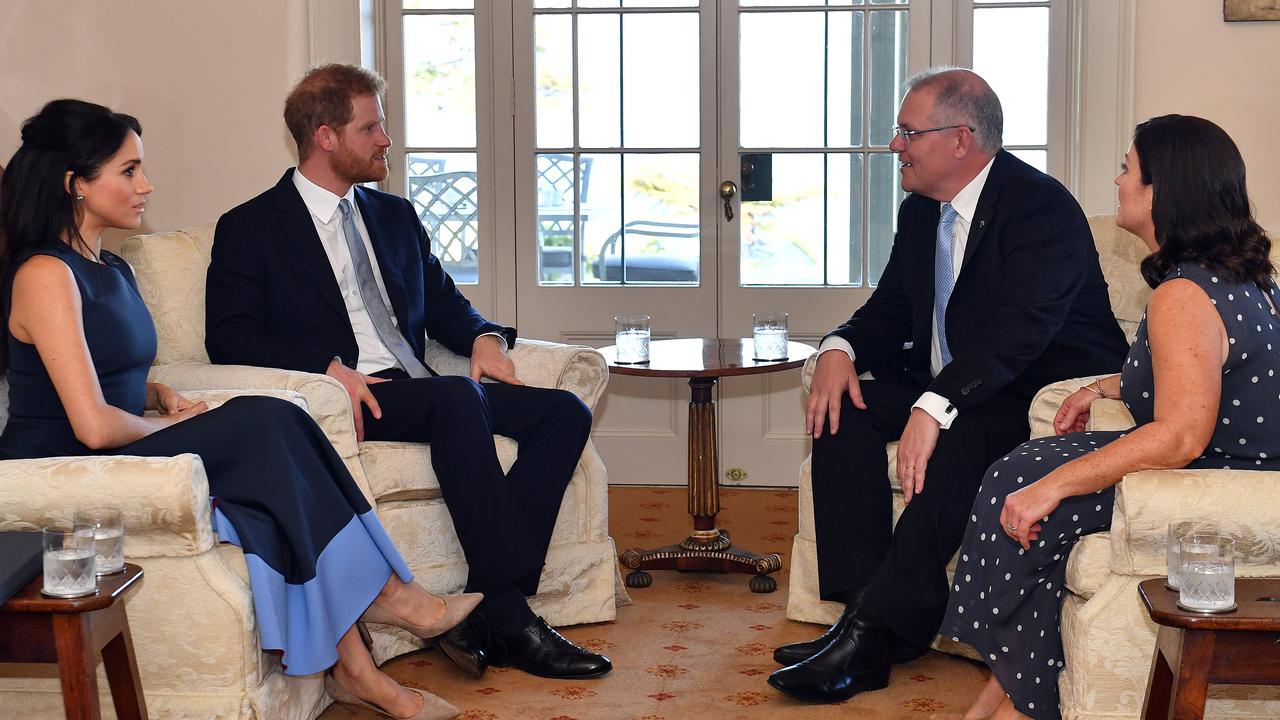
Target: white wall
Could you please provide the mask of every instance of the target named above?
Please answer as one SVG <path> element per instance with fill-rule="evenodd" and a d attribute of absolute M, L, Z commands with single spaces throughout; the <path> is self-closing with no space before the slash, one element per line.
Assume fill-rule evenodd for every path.
<path fill-rule="evenodd" d="M 1138 0 L 1135 55 L 1134 118 L 1139 121 L 1158 114 L 1175 113 L 1200 115 L 1224 127 L 1240 148 L 1248 169 L 1248 188 L 1259 222 L 1280 238 L 1280 91 L 1280 22 L 1223 23 L 1221 0 Z"/>
<path fill-rule="evenodd" d="M 213 2 L 174 2 L 167 0 L 124 0 L 108 2 L 81 0 L 6 0 L 0 3 L 0 165 L 5 164 L 18 146 L 20 124 L 50 98 L 78 96 L 137 116 L 142 124 L 148 176 L 156 187 L 142 230 L 149 232 L 214 221 L 222 212 L 270 186 L 294 160 L 292 144 L 281 117 L 284 94 L 304 71 L 309 59 L 306 0 L 217 0 Z"/>

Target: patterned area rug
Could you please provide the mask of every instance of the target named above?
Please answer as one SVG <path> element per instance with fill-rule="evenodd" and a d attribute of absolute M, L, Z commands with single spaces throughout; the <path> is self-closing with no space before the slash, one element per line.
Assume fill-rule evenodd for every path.
<path fill-rule="evenodd" d="M 581 681 L 545 680 L 512 669 L 492 668 L 480 681 L 460 674 L 437 649 L 404 655 L 387 663 L 383 669 L 403 683 L 432 691 L 463 709 L 462 720 L 725 720 L 741 718 L 856 718 L 860 720 L 925 720 L 937 712 L 962 712 L 987 678 L 986 669 L 972 662 L 934 652 L 912 663 L 895 667 L 889 689 L 863 694 L 836 706 L 813 706 L 783 697 L 764 682 L 775 667 L 770 654 L 777 645 L 814 638 L 823 628 L 785 620 L 788 557 L 797 521 L 797 493 L 792 490 L 723 489 L 720 526 L 730 531 L 735 541 L 751 551 L 780 553 L 784 565 L 774 594 L 750 593 L 747 576 L 655 571 L 651 588 L 629 590 L 633 603 L 619 608 L 617 622 L 563 629 L 569 639 L 611 657 L 616 669 L 605 678 Z M 684 488 L 615 487 L 610 490 L 610 530 L 618 549 L 666 545 L 686 537 L 691 527 Z M 320 717 L 329 720 L 377 717 L 334 705 Z"/>

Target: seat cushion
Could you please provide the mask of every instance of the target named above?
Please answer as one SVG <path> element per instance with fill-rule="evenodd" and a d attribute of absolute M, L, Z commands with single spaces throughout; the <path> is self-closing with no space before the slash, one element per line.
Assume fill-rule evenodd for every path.
<path fill-rule="evenodd" d="M 430 445 L 421 443 L 384 441 L 368 441 L 360 444 L 360 461 L 373 496 L 377 502 L 437 499 L 441 496 L 439 483 L 430 460 Z M 495 436 L 495 444 L 499 461 L 504 472 L 508 471 L 516 459 L 518 446 L 514 440 L 500 436 Z"/>
<path fill-rule="evenodd" d="M 1066 585 L 1069 591 L 1085 599 L 1090 598 L 1110 576 L 1111 561 L 1110 532 L 1101 532 L 1084 536 L 1076 545 L 1069 556 L 1066 577 Z"/>

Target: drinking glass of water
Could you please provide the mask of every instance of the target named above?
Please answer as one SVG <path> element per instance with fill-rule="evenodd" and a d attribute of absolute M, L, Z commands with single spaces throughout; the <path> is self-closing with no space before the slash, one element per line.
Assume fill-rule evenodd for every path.
<path fill-rule="evenodd" d="M 71 598 L 91 595 L 97 592 L 97 579 L 95 573 L 95 542 L 93 529 L 86 525 L 74 525 L 70 527 L 48 527 L 43 529 L 43 594 L 54 597 Z"/>
<path fill-rule="evenodd" d="M 635 314 L 623 314 L 615 316 L 615 341 L 617 352 L 617 363 L 622 364 L 641 364 L 649 362 L 650 328 L 650 316 Z"/>
<path fill-rule="evenodd" d="M 1182 563 L 1180 557 L 1180 542 L 1183 537 L 1194 534 L 1202 534 L 1211 535 L 1215 534 L 1215 526 L 1209 521 L 1192 518 L 1178 518 L 1169 522 L 1167 540 L 1167 574 L 1166 587 L 1171 590 L 1176 590 L 1180 589 Z"/>
<path fill-rule="evenodd" d="M 1203 612 L 1226 612 L 1236 608 L 1234 585 L 1234 540 L 1224 536 L 1204 534 L 1191 534 L 1183 537 L 1180 542 L 1181 577 L 1179 607 L 1189 610 Z"/>
<path fill-rule="evenodd" d="M 96 574 L 102 576 L 124 571 L 124 531 L 121 512 L 114 508 L 94 508 L 80 511 L 76 514 L 75 523 L 90 526 L 94 531 L 96 550 Z"/>
<path fill-rule="evenodd" d="M 782 312 L 753 313 L 753 330 L 754 360 L 785 360 L 788 356 L 788 313 Z"/>

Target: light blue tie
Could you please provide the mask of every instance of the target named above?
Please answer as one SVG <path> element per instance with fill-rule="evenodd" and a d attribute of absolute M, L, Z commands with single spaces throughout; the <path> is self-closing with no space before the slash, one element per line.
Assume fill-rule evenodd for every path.
<path fill-rule="evenodd" d="M 947 307 L 955 284 L 954 271 L 953 245 L 954 237 L 953 224 L 958 214 L 954 207 L 947 203 L 941 205 L 941 215 L 937 231 L 937 244 L 935 254 L 935 313 L 939 346 L 943 365 L 950 363 L 952 358 L 947 339 L 945 319 Z"/>
<path fill-rule="evenodd" d="M 368 254 L 362 239 L 348 200 L 344 197 L 339 204 L 342 217 L 343 232 L 352 261 L 360 293 L 367 313 L 379 337 L 401 366 L 413 378 L 429 377 L 430 373 L 417 357 L 408 342 L 395 326 L 376 283 Z"/>

